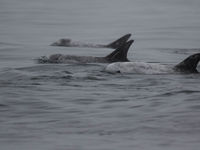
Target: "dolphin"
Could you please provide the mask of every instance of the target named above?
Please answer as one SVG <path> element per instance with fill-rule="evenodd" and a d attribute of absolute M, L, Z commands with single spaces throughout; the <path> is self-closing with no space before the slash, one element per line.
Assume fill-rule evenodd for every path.
<path fill-rule="evenodd" d="M 71 39 L 65 38 L 61 39 L 56 42 L 52 43 L 51 46 L 56 46 L 71 47 L 81 47 L 96 48 L 110 48 L 115 49 L 119 47 L 130 38 L 131 34 L 127 34 L 114 41 L 106 45 L 96 44 L 84 43 L 72 41 Z"/>
<path fill-rule="evenodd" d="M 196 53 L 188 57 L 178 64 L 174 66 L 175 65 L 159 64 L 155 63 L 137 62 L 118 62 L 109 64 L 104 70 L 110 73 L 130 73 L 149 74 L 159 74 L 178 73 L 198 73 L 197 66 L 200 60 L 200 53 Z"/>
<path fill-rule="evenodd" d="M 194 54 L 188 57 L 180 63 L 176 65 L 173 69 L 179 72 L 192 73 L 199 73 L 197 69 L 197 66 L 200 60 L 200 53 L 195 53 L 197 54 Z"/>
<path fill-rule="evenodd" d="M 60 54 L 55 54 L 48 56 L 50 57 L 43 56 L 38 59 L 37 58 L 38 63 L 106 63 L 119 62 L 123 62 L 130 61 L 127 58 L 127 54 L 130 47 L 134 41 L 135 40 L 129 40 L 131 41 L 124 42 L 121 46 L 117 48 L 111 53 L 105 57 L 101 57 L 85 56 L 66 55 Z"/>

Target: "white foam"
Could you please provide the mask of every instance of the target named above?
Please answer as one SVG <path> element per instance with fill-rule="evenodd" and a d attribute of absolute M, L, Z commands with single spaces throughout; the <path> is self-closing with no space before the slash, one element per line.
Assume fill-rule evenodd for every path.
<path fill-rule="evenodd" d="M 145 74 L 163 74 L 172 72 L 172 70 L 169 66 L 165 65 L 158 64 L 154 63 L 136 62 L 116 62 L 118 63 L 113 63 L 108 65 L 105 69 L 105 71 L 112 73 L 120 72 L 121 73 L 128 73 Z"/>

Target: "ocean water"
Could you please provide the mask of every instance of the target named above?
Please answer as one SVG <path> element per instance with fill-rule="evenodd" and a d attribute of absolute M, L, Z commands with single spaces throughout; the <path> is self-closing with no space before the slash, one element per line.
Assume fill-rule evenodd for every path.
<path fill-rule="evenodd" d="M 105 56 L 110 53 L 112 49 L 58 47 L 48 46 L 61 38 L 70 38 L 76 41 L 101 44 L 108 44 L 126 33 L 132 33 L 132 37 L 135 41 L 129 51 L 128 58 L 132 61 L 150 62 L 175 65 L 191 54 L 200 52 L 200 0 L 103 0 L 99 1 L 93 0 L 0 0 L 0 146 L 0 150 L 111 150 L 199 150 L 200 144 L 200 74 L 111 74 L 103 71 L 108 64 L 39 64 L 34 60 L 43 55 L 47 56 L 57 53 L 90 56 Z"/>

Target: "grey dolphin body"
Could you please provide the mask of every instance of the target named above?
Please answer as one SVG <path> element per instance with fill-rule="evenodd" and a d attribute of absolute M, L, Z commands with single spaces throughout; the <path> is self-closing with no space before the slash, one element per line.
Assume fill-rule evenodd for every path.
<path fill-rule="evenodd" d="M 127 54 L 129 49 L 131 45 L 134 41 L 135 40 L 131 40 L 127 42 L 125 42 L 119 47 L 111 53 L 105 57 L 101 57 L 83 56 L 68 55 L 58 54 L 54 54 L 48 57 L 44 56 L 40 57 L 38 60 L 39 63 L 103 63 L 120 62 L 125 62 L 130 61 L 127 58 Z"/>
<path fill-rule="evenodd" d="M 79 42 L 75 42 L 70 39 L 66 38 L 61 39 L 56 42 L 52 43 L 51 46 L 55 46 L 70 47 L 82 47 L 97 48 L 110 48 L 115 49 L 119 47 L 130 38 L 131 34 L 127 34 L 123 36 L 113 42 L 110 43 L 106 45 L 97 44 L 83 43 Z"/>
<path fill-rule="evenodd" d="M 173 68 L 175 71 L 187 73 L 198 73 L 197 68 L 197 66 L 200 60 L 200 53 L 196 53 L 196 54 L 191 55 L 184 60 L 180 63 L 178 64 Z"/>
<path fill-rule="evenodd" d="M 118 62 L 109 64 L 105 69 L 105 71 L 112 73 L 131 73 L 150 74 L 156 74 L 175 73 L 198 73 L 197 66 L 200 60 L 200 53 L 196 53 L 188 57 L 178 64 L 174 66 L 165 64 L 148 63 L 144 62 Z"/>

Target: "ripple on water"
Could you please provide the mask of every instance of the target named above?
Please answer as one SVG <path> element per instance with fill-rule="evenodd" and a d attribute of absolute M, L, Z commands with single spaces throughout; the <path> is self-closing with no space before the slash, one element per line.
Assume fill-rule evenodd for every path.
<path fill-rule="evenodd" d="M 0 112 L 7 111 L 9 109 L 9 105 L 4 104 L 0 104 Z"/>
<path fill-rule="evenodd" d="M 190 106 L 190 109 L 195 110 L 196 110 L 200 111 L 200 105 L 198 104 L 199 105 Z"/>
<path fill-rule="evenodd" d="M 176 95 L 180 94 L 184 94 L 187 95 L 188 94 L 199 93 L 200 91 L 196 90 L 178 90 L 176 91 L 166 92 L 161 94 L 155 95 L 157 96 L 161 96 L 162 97 L 163 96 L 164 97 Z"/>
<path fill-rule="evenodd" d="M 88 65 L 90 64 L 71 65 L 73 64 L 67 65 L 57 65 L 54 64 L 50 65 L 39 65 L 27 67 L 13 69 L 9 69 L 2 71 L 0 75 L 2 78 L 1 85 L 8 86 L 20 86 L 33 85 L 37 86 L 52 83 L 57 85 L 66 86 L 73 82 L 76 83 L 92 82 L 99 81 L 104 81 L 106 78 L 102 75 L 105 73 L 101 72 L 101 70 L 102 66 L 94 64 Z"/>
<path fill-rule="evenodd" d="M 119 99 L 120 98 L 116 99 L 111 99 L 104 101 L 107 103 L 113 103 L 122 102 L 126 102 L 130 100 L 130 99 L 123 98 Z"/>
<path fill-rule="evenodd" d="M 158 50 L 164 52 L 176 54 L 180 54 L 189 55 L 192 53 L 199 53 L 200 49 L 200 48 L 160 48 L 156 50 Z"/>

